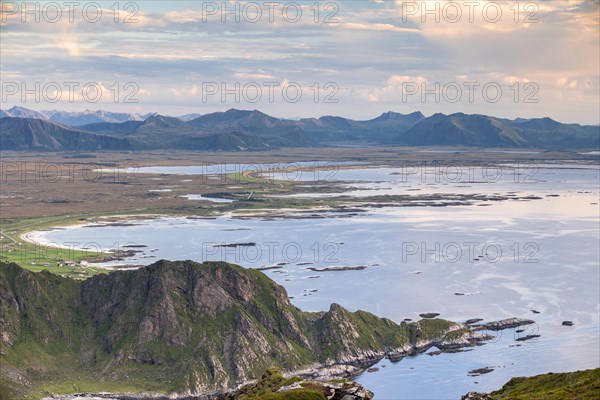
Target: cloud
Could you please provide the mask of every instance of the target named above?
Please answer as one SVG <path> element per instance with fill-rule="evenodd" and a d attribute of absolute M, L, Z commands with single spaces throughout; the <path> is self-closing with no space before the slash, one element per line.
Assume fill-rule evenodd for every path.
<path fill-rule="evenodd" d="M 260 79 L 265 80 L 270 79 L 274 79 L 276 78 L 272 75 L 264 73 L 257 73 L 241 72 L 237 72 L 232 75 L 236 79 Z"/>
<path fill-rule="evenodd" d="M 56 45 L 58 48 L 66 50 L 69 56 L 74 57 L 79 57 L 81 54 L 81 47 L 77 36 L 71 32 L 65 32 L 55 38 L 56 42 Z"/>
<path fill-rule="evenodd" d="M 281 19 L 281 8 L 272 24 L 266 19 L 254 24 L 246 21 L 222 23 L 218 15 L 204 23 L 200 4 L 190 2 L 142 2 L 133 17 L 132 10 L 119 10 L 115 24 L 113 10 L 103 10 L 104 17 L 95 24 L 78 18 L 71 23 L 65 19 L 57 23 L 21 23 L 17 15 L 8 15 L 5 2 L 1 3 L 6 19 L 0 32 L 0 65 L 3 80 L 28 83 L 54 81 L 101 82 L 108 88 L 114 83 L 135 82 L 140 88 L 140 105 L 117 104 L 121 107 L 141 107 L 146 111 L 180 113 L 244 105 L 226 104 L 198 104 L 202 82 L 275 81 L 299 82 L 305 88 L 332 82 L 340 88 L 340 102 L 336 104 L 315 102 L 308 90 L 298 104 L 279 102 L 257 105 L 277 115 L 304 115 L 335 114 L 365 118 L 390 110 L 403 112 L 418 109 L 431 112 L 472 111 L 510 116 L 548 116 L 565 121 L 599 123 L 599 42 L 598 1 L 568 1 L 534 2 L 538 7 L 534 16 L 524 9 L 526 2 L 520 2 L 519 22 L 515 22 L 510 2 L 502 3 L 502 19 L 494 24 L 482 16 L 482 9 L 491 2 L 479 1 L 471 23 L 464 8 L 460 21 L 453 23 L 446 21 L 457 17 L 445 2 L 418 2 L 365 1 L 359 2 L 337 2 L 336 23 L 323 23 L 331 11 L 321 7 L 317 23 L 311 4 L 303 4 L 303 18 L 295 24 Z M 484 103 L 454 104 L 429 102 L 410 105 L 402 101 L 402 83 L 408 81 L 428 84 L 472 81 L 481 82 L 496 81 L 509 88 L 511 82 L 539 84 L 540 103 L 534 106 L 506 102 L 493 106 Z M 433 9 L 437 3 L 443 13 L 438 23 L 430 14 L 424 23 L 420 15 L 400 7 L 409 3 Z M 126 16 L 136 18 L 136 23 L 123 23 Z M 537 19 L 537 23 L 524 23 L 526 16 Z"/>
<path fill-rule="evenodd" d="M 416 33 L 420 31 L 417 29 L 404 27 L 400 27 L 389 24 L 375 23 L 371 24 L 365 23 L 352 23 L 348 22 L 341 25 L 344 28 L 360 30 L 384 31 L 393 32 L 407 32 Z"/>

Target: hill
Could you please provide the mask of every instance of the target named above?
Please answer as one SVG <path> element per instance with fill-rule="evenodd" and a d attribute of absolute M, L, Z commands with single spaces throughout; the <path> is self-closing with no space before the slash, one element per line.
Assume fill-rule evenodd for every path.
<path fill-rule="evenodd" d="M 219 132 L 238 132 L 255 136 L 261 139 L 266 139 L 272 142 L 273 147 L 309 147 L 315 143 L 308 138 L 296 121 L 291 121 L 272 117 L 257 110 L 250 111 L 244 110 L 231 109 L 225 112 L 220 112 L 204 115 L 187 122 L 186 125 L 206 131 Z"/>
<path fill-rule="evenodd" d="M 437 319 L 398 324 L 363 311 L 351 312 L 334 303 L 327 312 L 307 313 L 290 304 L 286 291 L 261 272 L 221 262 L 207 263 L 160 261 L 145 268 L 94 276 L 82 282 L 60 277 L 47 272 L 33 273 L 13 264 L 0 263 L 0 385 L 15 398 L 35 397 L 42 393 L 115 392 L 201 393 L 235 387 L 241 382 L 259 378 L 269 367 L 278 367 L 285 371 L 305 369 L 304 374 L 315 377 L 351 376 L 389 354 L 399 357 L 421 351 L 435 345 L 441 348 L 470 345 L 486 338 L 475 334 L 463 325 Z"/>
<path fill-rule="evenodd" d="M 128 137 L 139 149 L 161 149 L 172 148 L 179 149 L 235 151 L 244 150 L 264 150 L 285 147 L 309 147 L 313 144 L 298 127 L 268 116 L 257 111 L 245 111 L 232 109 L 226 112 L 209 114 L 186 122 L 177 118 L 158 115 L 151 116 L 142 122 L 132 122 L 117 124 L 93 124 L 80 127 L 84 131 L 100 133 L 117 137 Z"/>
<path fill-rule="evenodd" d="M 597 400 L 600 393 L 600 368 L 591 370 L 579 371 L 567 373 L 551 373 L 530 377 L 521 377 L 513 378 L 500 389 L 489 394 L 474 393 L 470 393 L 462 397 L 463 400 L 542 400 Z"/>
<path fill-rule="evenodd" d="M 391 143 L 412 146 L 464 146 L 492 148 L 496 147 L 513 148 L 546 148 L 551 149 L 600 148 L 600 129 L 596 126 L 583 126 L 576 124 L 563 124 L 548 118 L 521 120 L 523 119 L 511 120 L 503 119 L 482 115 L 470 115 L 462 113 L 450 114 L 452 115 L 437 114 L 419 121 L 413 126 L 385 143 Z"/>
<path fill-rule="evenodd" d="M 451 115 L 436 114 L 419 122 L 402 134 L 397 137 L 396 143 L 407 145 L 443 146 L 450 145 L 481 147 L 521 147 L 527 142 L 509 125 L 496 118 L 480 115 L 469 115 L 461 113 Z"/>
<path fill-rule="evenodd" d="M 316 119 L 312 118 L 299 120 L 298 124 L 307 134 L 313 140 L 325 144 L 348 143 L 374 144 L 391 140 L 411 127 L 425 117 L 419 112 L 408 114 L 404 114 L 387 112 L 374 119 L 363 121 L 357 121 L 340 117 L 330 116 L 326 116 Z"/>
<path fill-rule="evenodd" d="M 39 119 L 5 117 L 0 120 L 0 150 L 30 150 L 53 151 L 76 150 L 76 151 L 115 150 L 131 149 L 131 145 L 128 141 L 110 136 L 86 133 L 75 129 Z"/>

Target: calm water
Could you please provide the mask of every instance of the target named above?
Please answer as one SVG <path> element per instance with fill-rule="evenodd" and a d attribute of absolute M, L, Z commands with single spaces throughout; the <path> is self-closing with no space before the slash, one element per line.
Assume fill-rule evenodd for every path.
<path fill-rule="evenodd" d="M 321 170 L 325 172 L 336 171 L 342 166 L 347 165 L 356 165 L 362 163 L 352 162 L 314 161 L 301 161 L 303 162 L 283 163 L 222 163 L 218 164 L 210 163 L 192 166 L 164 166 L 144 167 L 128 166 L 127 168 L 113 169 L 100 169 L 99 171 L 112 173 L 117 172 L 127 174 L 135 173 L 152 174 L 196 175 L 223 175 L 235 173 L 258 171 L 277 171 L 284 170 L 288 177 L 300 178 L 304 172 L 307 177 L 315 171 Z"/>
<path fill-rule="evenodd" d="M 600 251 L 599 168 L 572 165 L 516 169 L 512 166 L 501 167 L 501 179 L 468 175 L 461 179 L 444 172 L 430 174 L 393 168 L 366 168 L 337 171 L 334 179 L 359 181 L 340 184 L 340 192 L 358 196 L 369 194 L 478 193 L 512 195 L 516 197 L 536 196 L 542 199 L 482 202 L 469 206 L 441 207 L 397 207 L 377 209 L 354 216 L 309 219 L 241 220 L 225 216 L 210 220 L 171 218 L 143 221 L 138 226 L 118 227 L 79 227 L 45 233 L 45 238 L 59 244 L 78 242 L 82 248 L 91 241 L 107 249 L 132 243 L 149 246 L 126 264 L 148 264 L 160 259 L 224 260 L 252 268 L 274 267 L 264 272 L 286 288 L 294 304 L 307 311 L 326 310 L 333 301 L 353 310 L 364 309 L 399 322 L 405 318 L 418 319 L 421 312 L 440 312 L 441 317 L 459 321 L 477 317 L 492 320 L 515 316 L 534 319 L 536 324 L 527 328 L 527 332 L 542 335 L 538 340 L 515 343 L 515 331 L 505 330 L 496 341 L 464 353 L 412 357 L 393 364 L 386 360 L 379 363 L 380 371 L 361 375 L 357 380 L 376 393 L 376 399 L 454 399 L 471 390 L 486 391 L 496 389 L 513 376 L 599 367 Z M 363 270 L 337 271 L 312 271 L 307 268 L 325 268 L 334 266 L 352 267 L 365 266 Z M 468 370 L 494 366 L 496 371 L 479 377 L 468 377 Z M 214 247 L 225 243 L 254 243 L 254 246 Z M 560 326 L 563 320 L 574 321 L 574 327 Z"/>

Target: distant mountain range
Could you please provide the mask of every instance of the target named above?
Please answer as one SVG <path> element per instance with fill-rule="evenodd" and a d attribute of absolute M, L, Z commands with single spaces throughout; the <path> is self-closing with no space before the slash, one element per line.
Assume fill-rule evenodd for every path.
<path fill-rule="evenodd" d="M 144 115 L 90 111 L 79 113 L 52 111 L 39 112 L 20 107 L 14 107 L 9 110 L 0 112 L 0 150 L 33 150 L 66 151 L 170 149 L 241 151 L 246 150 L 263 150 L 290 147 L 313 147 L 351 145 L 446 146 L 567 149 L 600 147 L 600 127 L 560 123 L 549 118 L 523 119 L 512 120 L 483 115 L 455 114 L 435 114 L 427 118 L 420 112 L 405 114 L 387 112 L 374 119 L 362 121 L 333 116 L 295 120 L 275 118 L 256 110 L 251 111 L 234 109 L 204 115 L 190 114 L 177 118 L 152 113 Z"/>
<path fill-rule="evenodd" d="M 55 110 L 34 111 L 23 107 L 15 106 L 8 110 L 0 110 L 0 118 L 6 117 L 23 118 L 37 118 L 75 127 L 89 124 L 106 122 L 115 123 L 119 123 L 129 121 L 142 121 L 151 116 L 157 115 L 157 113 L 152 113 L 142 114 L 138 113 L 134 114 L 130 113 L 118 113 L 100 110 L 86 110 L 82 112 L 71 112 Z M 185 122 L 201 116 L 201 114 L 185 114 L 177 117 Z"/>
<path fill-rule="evenodd" d="M 96 111 L 86 110 L 82 112 L 71 112 L 54 110 L 40 111 L 35 111 L 23 107 L 15 106 L 8 110 L 0 110 L 0 118 L 8 117 L 19 118 L 33 118 L 45 120 L 71 126 L 79 126 L 93 123 L 104 122 L 115 122 L 115 123 L 135 120 L 142 121 L 145 117 L 137 114 L 123 113 L 117 113 L 99 110 Z"/>

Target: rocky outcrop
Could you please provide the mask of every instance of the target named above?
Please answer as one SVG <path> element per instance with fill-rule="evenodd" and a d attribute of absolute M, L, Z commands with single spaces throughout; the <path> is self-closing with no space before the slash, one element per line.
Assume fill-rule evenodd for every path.
<path fill-rule="evenodd" d="M 485 330 L 498 331 L 511 328 L 516 328 L 521 326 L 534 325 L 535 323 L 533 320 L 516 318 L 509 318 L 503 320 L 491 322 L 483 324 L 472 324 L 471 327 L 474 330 Z"/>
<path fill-rule="evenodd" d="M 235 400 L 239 399 L 252 400 L 256 400 L 264 398 L 269 394 L 274 393 L 283 395 L 287 395 L 285 399 L 315 398 L 315 394 L 328 400 L 370 400 L 374 397 L 373 393 L 366 389 L 361 385 L 355 382 L 347 380 L 325 381 L 319 381 L 306 379 L 296 376 L 288 377 L 284 377 L 278 369 L 269 369 L 259 380 L 230 392 L 223 398 L 226 400 Z"/>

